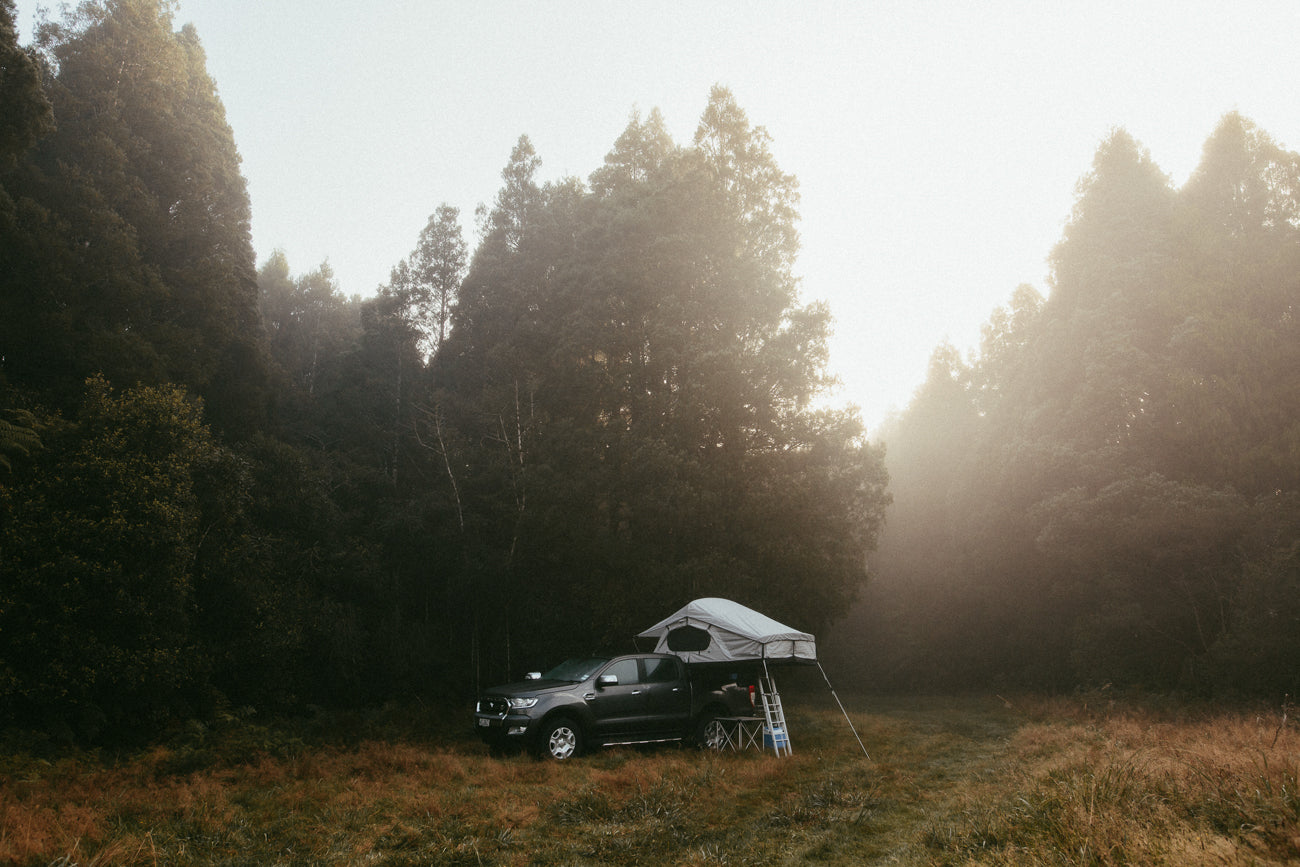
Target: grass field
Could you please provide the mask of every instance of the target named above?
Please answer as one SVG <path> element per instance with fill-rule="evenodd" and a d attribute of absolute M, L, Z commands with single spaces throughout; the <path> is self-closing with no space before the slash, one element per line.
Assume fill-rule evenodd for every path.
<path fill-rule="evenodd" d="M 468 731 L 468 713 L 407 708 L 271 726 L 237 713 L 213 728 L 193 724 L 156 746 L 119 755 L 65 751 L 52 755 L 13 747 L 0 760 L 0 862 L 27 865 L 371 864 L 436 865 L 1098 864 L 1255 865 L 1300 864 L 1300 735 L 1284 707 L 1254 712 L 1114 703 L 1098 696 L 1054 699 L 860 697 L 845 701 L 871 758 L 864 756 L 839 710 L 824 693 L 785 695 L 795 756 L 702 753 L 675 746 L 600 751 L 561 766 L 520 755 L 490 756 Z"/>

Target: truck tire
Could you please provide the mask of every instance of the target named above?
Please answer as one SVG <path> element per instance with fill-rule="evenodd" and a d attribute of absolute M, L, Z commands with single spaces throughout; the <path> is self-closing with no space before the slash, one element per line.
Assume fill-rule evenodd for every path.
<path fill-rule="evenodd" d="M 580 754 L 583 746 L 583 737 L 579 724 L 567 717 L 558 717 L 547 722 L 541 730 L 537 745 L 537 750 L 540 757 L 556 761 L 565 761 Z"/>
<path fill-rule="evenodd" d="M 722 749 L 725 743 L 725 738 L 721 723 L 717 720 L 721 714 L 715 709 L 706 709 L 698 719 L 695 731 L 695 743 L 700 749 L 704 749 L 717 751 Z"/>

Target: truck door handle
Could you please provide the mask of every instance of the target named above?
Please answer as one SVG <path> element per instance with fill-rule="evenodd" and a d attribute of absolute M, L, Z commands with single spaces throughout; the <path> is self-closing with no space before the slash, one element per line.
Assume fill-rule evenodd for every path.
<path fill-rule="evenodd" d="M 641 694 L 641 690 L 637 689 L 639 690 L 633 690 L 631 694 L 633 695 L 637 695 Z"/>
<path fill-rule="evenodd" d="M 596 694 L 592 693 L 588 693 L 583 696 L 585 700 L 589 701 L 594 700 Z"/>

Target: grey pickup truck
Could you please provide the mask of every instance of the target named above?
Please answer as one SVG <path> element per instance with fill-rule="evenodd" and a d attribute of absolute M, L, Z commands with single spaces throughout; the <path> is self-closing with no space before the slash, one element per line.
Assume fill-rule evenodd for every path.
<path fill-rule="evenodd" d="M 711 723 L 720 717 L 754 715 L 752 684 L 757 681 L 757 673 L 716 666 L 687 666 L 680 658 L 669 654 L 636 654 L 613 657 L 596 656 L 569 660 L 542 674 L 530 674 L 524 681 L 485 689 L 479 697 L 474 714 L 475 730 L 488 745 L 524 744 L 542 757 L 565 761 L 594 746 L 694 739 L 705 746 L 717 735 Z"/>

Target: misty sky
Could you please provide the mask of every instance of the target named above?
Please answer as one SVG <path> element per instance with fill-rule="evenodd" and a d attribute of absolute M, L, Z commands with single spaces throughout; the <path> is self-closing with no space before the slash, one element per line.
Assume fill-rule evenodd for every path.
<path fill-rule="evenodd" d="M 845 383 L 834 402 L 858 404 L 873 428 L 891 407 L 902 408 L 924 376 L 928 354 L 946 337 L 964 351 L 977 345 L 980 324 L 1024 281 L 1048 294 L 1046 263 L 1096 148 L 1113 126 L 1124 126 L 1179 185 L 1196 165 L 1202 144 L 1225 112 L 1238 110 L 1291 150 L 1300 147 L 1300 100 L 1295 99 L 1300 2 L 788 2 L 357 2 L 353 0 L 180 0 L 176 21 L 196 24 L 238 144 L 252 200 L 254 244 L 260 261 L 281 247 L 295 272 L 309 271 L 327 257 L 346 293 L 369 295 L 412 248 L 429 214 L 443 201 L 459 206 L 470 246 L 476 242 L 473 208 L 494 198 L 512 145 L 526 132 L 543 160 L 540 179 L 590 175 L 626 125 L 632 110 L 660 109 L 678 142 L 688 144 L 713 83 L 729 86 L 753 123 L 767 127 L 778 163 L 801 180 L 803 250 L 799 265 L 805 298 L 828 300 L 837 321 L 831 363 Z M 37 0 L 17 0 L 19 32 L 29 39 Z"/>

